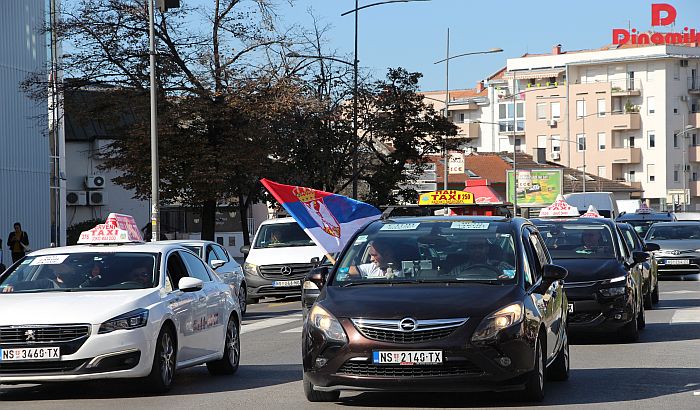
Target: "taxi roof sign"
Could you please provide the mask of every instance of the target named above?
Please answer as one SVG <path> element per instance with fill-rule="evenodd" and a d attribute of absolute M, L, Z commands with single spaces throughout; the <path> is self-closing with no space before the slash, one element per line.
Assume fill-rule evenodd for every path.
<path fill-rule="evenodd" d="M 635 211 L 635 213 L 640 214 L 649 214 L 653 213 L 653 210 L 644 203 Z"/>
<path fill-rule="evenodd" d="M 581 214 L 581 218 L 603 218 L 598 212 L 596 208 L 592 205 L 590 205 L 587 211 L 587 212 L 582 215 Z"/>
<path fill-rule="evenodd" d="M 144 242 L 140 231 L 137 226 L 133 216 L 114 213 L 110 213 L 107 218 L 105 224 L 100 224 L 87 231 L 83 231 L 79 237 L 78 244 L 112 244 L 125 243 Z"/>
<path fill-rule="evenodd" d="M 432 205 L 450 206 L 457 205 L 474 205 L 474 193 L 457 190 L 439 190 L 434 192 L 421 193 L 419 196 L 419 205 L 423 206 Z"/>
<path fill-rule="evenodd" d="M 570 205 L 566 202 L 563 196 L 560 193 L 556 198 L 555 202 L 540 211 L 539 217 L 578 217 L 579 213 L 578 208 Z"/>

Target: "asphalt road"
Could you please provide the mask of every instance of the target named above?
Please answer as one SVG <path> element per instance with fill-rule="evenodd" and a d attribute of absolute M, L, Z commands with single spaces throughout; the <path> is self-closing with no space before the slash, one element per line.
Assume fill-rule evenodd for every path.
<path fill-rule="evenodd" d="M 140 393 L 137 384 L 122 382 L 102 382 L 29 386 L 0 386 L 0 409 L 141 409 L 288 409 L 353 408 L 509 408 L 529 406 L 537 408 L 656 409 L 700 409 L 700 282 L 661 282 L 661 302 L 655 310 L 647 312 L 647 326 L 636 344 L 623 344 L 608 340 L 580 340 L 571 347 L 572 370 L 569 382 L 548 383 L 545 401 L 537 407 L 518 401 L 516 394 L 417 394 L 353 393 L 343 394 L 337 403 L 308 403 L 302 391 L 300 356 L 301 318 L 299 300 L 272 301 L 250 306 L 243 328 L 242 343 L 242 364 L 237 374 L 231 377 L 210 377 L 204 365 L 179 372 L 173 390 L 166 396 L 147 396 Z"/>

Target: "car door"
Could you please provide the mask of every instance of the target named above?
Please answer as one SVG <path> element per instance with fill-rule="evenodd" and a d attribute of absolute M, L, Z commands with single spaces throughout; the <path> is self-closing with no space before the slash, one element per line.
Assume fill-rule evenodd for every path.
<path fill-rule="evenodd" d="M 217 259 L 226 261 L 226 264 L 222 267 L 225 271 L 227 275 L 229 275 L 225 281 L 226 283 L 231 284 L 235 286 L 237 290 L 240 289 L 241 284 L 243 280 L 243 272 L 242 268 L 228 253 L 223 247 L 215 244 L 211 244 L 212 250 L 215 254 Z"/>
<path fill-rule="evenodd" d="M 637 300 L 641 301 L 643 294 L 642 288 L 643 282 L 643 278 L 642 265 L 634 262 L 631 252 L 622 236 L 619 228 L 615 227 L 613 231 L 613 235 L 616 236 L 621 260 L 629 272 L 634 282 L 634 287 L 636 290 L 637 296 Z"/>
<path fill-rule="evenodd" d="M 177 251 L 173 251 L 166 255 L 165 264 L 165 279 L 166 300 L 176 322 L 178 346 L 177 362 L 186 362 L 194 358 L 194 354 L 191 347 L 193 343 L 193 331 L 194 313 L 196 309 L 195 302 L 195 296 L 193 292 L 183 292 L 178 289 L 178 283 L 181 278 L 189 276 L 187 269 L 182 259 Z"/>
<path fill-rule="evenodd" d="M 201 290 L 195 293 L 196 303 L 196 309 L 194 325 L 196 346 L 201 352 L 198 357 L 211 355 L 220 351 L 223 345 L 226 324 L 228 319 L 225 315 L 225 302 L 226 294 L 212 278 L 207 267 L 201 259 L 192 253 L 184 251 L 180 253 L 188 268 L 189 275 L 203 281 L 203 286 Z"/>

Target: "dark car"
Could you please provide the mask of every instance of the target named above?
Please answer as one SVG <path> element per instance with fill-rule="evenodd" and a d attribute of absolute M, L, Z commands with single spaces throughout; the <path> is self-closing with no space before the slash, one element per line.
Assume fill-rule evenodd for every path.
<path fill-rule="evenodd" d="M 304 319 L 320 294 L 320 289 L 314 281 L 307 277 L 304 280 L 302 286 L 301 302 L 302 306 L 302 315 Z M 324 267 L 331 268 L 333 265 L 333 261 L 326 255 L 325 255 L 318 264 L 317 267 Z M 333 255 L 333 259 L 337 257 L 337 255 Z"/>
<path fill-rule="evenodd" d="M 657 244 L 661 249 L 654 253 L 658 263 L 658 270 L 660 278 L 669 277 L 678 277 L 683 278 L 687 276 L 694 277 L 700 273 L 700 222 L 681 221 L 677 222 L 660 222 L 652 226 L 647 233 L 645 240 L 648 244 Z"/>
<path fill-rule="evenodd" d="M 562 220 L 533 219 L 533 223 L 538 227 L 552 256 L 554 263 L 565 267 L 569 273 L 564 287 L 569 301 L 569 330 L 572 334 L 586 332 L 600 332 L 621 335 L 626 341 L 636 341 L 639 335 L 639 330 L 645 326 L 645 314 L 643 301 L 642 274 L 639 264 L 648 258 L 647 253 L 629 251 L 614 221 L 606 218 L 574 218 Z"/>
<path fill-rule="evenodd" d="M 643 297 L 645 309 L 653 309 L 653 305 L 659 302 L 658 273 L 658 263 L 651 252 L 659 249 L 657 244 L 647 245 L 639 236 L 633 226 L 628 223 L 616 223 L 621 232 L 626 244 L 630 250 L 638 252 L 647 252 L 649 259 L 640 263 L 643 276 L 643 289 L 644 295 Z"/>
<path fill-rule="evenodd" d="M 543 240 L 534 225 L 522 218 L 452 216 L 385 219 L 372 222 L 354 236 L 332 268 L 322 266 L 311 272 L 310 279 L 316 281 L 321 291 L 304 324 L 302 347 L 305 395 L 309 401 L 336 401 L 341 390 L 427 392 L 488 390 L 499 391 L 524 389 L 527 399 L 542 400 L 546 373 L 553 380 L 566 380 L 569 370 L 566 300 L 562 285 L 567 270 L 552 264 Z"/>
<path fill-rule="evenodd" d="M 644 238 L 648 230 L 654 223 L 676 221 L 676 215 L 670 212 L 638 212 L 636 213 L 625 213 L 619 216 L 616 220 L 616 222 L 628 223 L 633 226 L 638 235 L 642 238 Z"/>

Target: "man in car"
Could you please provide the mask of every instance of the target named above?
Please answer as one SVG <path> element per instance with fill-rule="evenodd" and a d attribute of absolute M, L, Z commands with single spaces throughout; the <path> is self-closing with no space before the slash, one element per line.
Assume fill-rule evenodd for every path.
<path fill-rule="evenodd" d="M 514 261 L 507 261 L 502 258 L 502 254 L 499 247 L 492 245 L 486 237 L 474 237 L 468 243 L 468 253 L 466 261 L 457 265 L 450 270 L 449 274 L 453 276 L 463 276 L 473 274 L 474 267 L 488 265 L 493 273 L 498 275 L 494 279 L 512 279 L 515 275 Z"/>
<path fill-rule="evenodd" d="M 350 270 L 350 276 L 356 276 L 358 275 L 364 278 L 389 278 L 397 276 L 403 276 L 398 263 L 392 252 L 388 242 L 375 240 L 368 245 L 368 251 L 370 258 L 370 263 L 361 264 Z"/>
<path fill-rule="evenodd" d="M 145 288 L 153 286 L 153 270 L 149 263 L 141 262 L 135 267 L 131 270 L 129 277 L 129 281 L 138 283 Z"/>
<path fill-rule="evenodd" d="M 576 251 L 578 253 L 583 253 L 587 254 L 596 253 L 610 253 L 611 249 L 608 244 L 603 241 L 600 231 L 596 229 L 597 230 L 587 230 L 582 233 L 581 240 L 582 243 Z"/>

